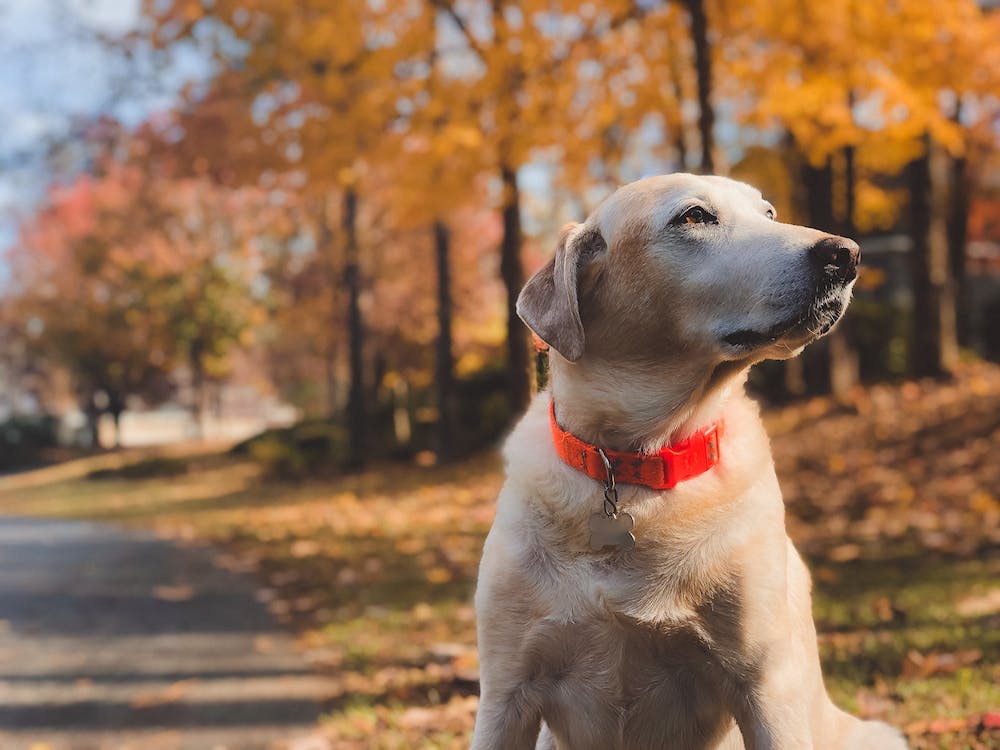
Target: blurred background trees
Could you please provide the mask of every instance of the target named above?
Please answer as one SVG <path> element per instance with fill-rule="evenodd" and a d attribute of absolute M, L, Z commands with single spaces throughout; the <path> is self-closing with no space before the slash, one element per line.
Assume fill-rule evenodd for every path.
<path fill-rule="evenodd" d="M 996 178 L 1000 129 L 1000 16 L 989 2 L 904 0 L 894 3 L 697 0 L 420 0 L 323 2 L 148 0 L 130 28 L 101 42 L 153 62 L 194 55 L 200 65 L 171 103 L 127 127 L 108 114 L 73 132 L 76 159 L 49 164 L 45 196 L 21 216 L 0 276 L 0 377 L 29 397 L 8 402 L 6 412 L 57 412 L 73 401 L 95 435 L 98 418 L 176 401 L 195 415 L 195 424 L 226 389 L 241 384 L 294 405 L 306 421 L 290 433 L 316 466 L 358 465 L 375 456 L 454 457 L 494 440 L 526 402 L 532 385 L 531 347 L 513 305 L 525 277 L 544 260 L 562 222 L 580 219 L 616 185 L 648 174 L 684 169 L 729 174 L 759 186 L 785 219 L 859 237 L 866 263 L 852 311 L 838 331 L 801 359 L 759 368 L 753 384 L 772 399 L 828 391 L 844 396 L 861 381 L 947 373 L 963 352 L 1000 357 L 996 318 L 1000 310 L 1000 181 Z"/>

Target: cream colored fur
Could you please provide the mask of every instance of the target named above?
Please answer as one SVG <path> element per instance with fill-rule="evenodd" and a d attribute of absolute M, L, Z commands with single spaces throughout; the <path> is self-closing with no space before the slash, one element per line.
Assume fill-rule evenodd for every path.
<path fill-rule="evenodd" d="M 505 444 L 507 478 L 483 555 L 476 598 L 482 683 L 473 750 L 703 748 L 893 750 L 906 747 L 897 732 L 882 724 L 860 721 L 834 707 L 824 690 L 811 611 L 809 574 L 785 533 L 783 502 L 757 407 L 742 392 L 747 369 L 763 357 L 790 357 L 837 320 L 850 295 L 850 280 L 822 287 L 808 250 L 827 234 L 773 221 L 770 207 L 752 187 L 721 178 L 674 175 L 636 182 L 614 193 L 584 224 L 566 228 L 554 261 L 529 282 L 521 299 L 521 315 L 553 344 L 551 390 L 539 394 Z M 561 425 L 589 442 L 619 450 L 654 450 L 717 418 L 726 421 L 719 465 L 667 492 L 621 484 L 621 507 L 635 518 L 636 549 L 590 551 L 587 519 L 602 508 L 602 485 L 560 461 L 552 443 L 547 410 L 553 397 Z M 771 328 L 785 319 L 789 330 L 749 346 L 732 343 L 734 330 Z M 677 217 L 694 205 L 711 212 L 718 223 L 677 224 Z"/>

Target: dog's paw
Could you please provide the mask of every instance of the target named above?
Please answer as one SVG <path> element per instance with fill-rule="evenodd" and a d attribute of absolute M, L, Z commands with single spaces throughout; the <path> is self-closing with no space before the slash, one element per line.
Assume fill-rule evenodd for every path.
<path fill-rule="evenodd" d="M 845 750 L 909 750 L 902 734 L 896 729 L 884 723 L 876 721 L 862 721 L 857 724 L 851 734 Z"/>

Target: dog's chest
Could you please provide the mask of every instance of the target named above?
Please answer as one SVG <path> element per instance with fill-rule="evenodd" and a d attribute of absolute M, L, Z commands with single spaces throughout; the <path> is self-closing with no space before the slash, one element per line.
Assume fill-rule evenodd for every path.
<path fill-rule="evenodd" d="M 557 746 L 576 749 L 672 747 L 696 748 L 712 746 L 732 722 L 723 705 L 721 671 L 696 627 L 682 624 L 653 627 L 608 614 L 573 623 L 544 622 L 538 625 L 529 636 L 531 657 L 537 666 L 534 683 L 541 688 L 544 719 L 559 742 Z"/>

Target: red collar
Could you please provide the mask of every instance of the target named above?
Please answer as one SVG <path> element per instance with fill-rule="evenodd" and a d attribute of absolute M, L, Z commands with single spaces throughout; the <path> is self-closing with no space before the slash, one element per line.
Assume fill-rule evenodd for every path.
<path fill-rule="evenodd" d="M 618 483 L 637 484 L 658 490 L 672 489 L 680 482 L 702 475 L 720 461 L 719 439 L 723 431 L 723 425 L 720 421 L 711 424 L 681 441 L 652 454 L 605 451 Z M 556 421 L 554 403 L 550 403 L 550 420 L 555 447 L 562 460 L 572 467 L 603 483 L 607 481 L 607 471 L 599 448 L 583 441 L 560 427 Z"/>

